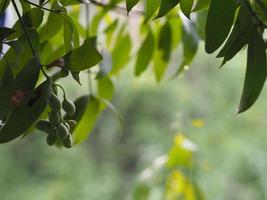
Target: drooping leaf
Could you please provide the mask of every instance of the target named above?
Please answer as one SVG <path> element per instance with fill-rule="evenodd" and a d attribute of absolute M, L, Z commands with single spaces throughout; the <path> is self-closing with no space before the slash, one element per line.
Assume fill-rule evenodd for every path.
<path fill-rule="evenodd" d="M 117 42 L 113 50 L 112 51 L 112 69 L 110 73 L 113 75 L 119 73 L 122 68 L 126 66 L 126 65 L 129 61 L 130 60 L 131 48 L 132 45 L 130 37 L 128 34 L 126 34 L 119 37 L 118 36 Z"/>
<path fill-rule="evenodd" d="M 258 31 L 256 27 L 254 27 L 251 33 L 248 45 L 247 62 L 246 76 L 245 79 L 244 86 L 238 112 L 239 113 L 243 112 L 250 108 L 255 102 L 259 96 L 265 82 L 267 73 L 266 66 L 266 54 L 265 50 L 266 50 L 264 41 L 261 34 Z"/>
<path fill-rule="evenodd" d="M 131 10 L 140 0 L 126 0 L 126 4 L 127 12 L 129 13 Z"/>
<path fill-rule="evenodd" d="M 76 72 L 84 70 L 92 67 L 98 64 L 102 59 L 102 55 L 101 55 L 93 44 L 91 38 L 87 38 L 81 46 L 73 50 L 63 57 L 68 68 L 69 69 Z"/>
<path fill-rule="evenodd" d="M 177 74 L 176 72 L 175 76 L 180 74 L 180 73 L 184 71 L 185 67 L 190 64 L 195 56 L 196 53 L 198 48 L 198 42 L 199 38 L 196 32 L 196 28 L 194 23 L 190 21 L 184 21 L 184 23 L 182 29 L 182 33 L 183 51 L 183 59 L 181 64 L 178 69 Z"/>
<path fill-rule="evenodd" d="M 0 27 L 0 42 L 1 42 L 8 37 L 14 33 L 15 33 L 15 30 L 10 28 L 4 27 Z"/>
<path fill-rule="evenodd" d="M 188 17 L 189 19 L 190 17 L 190 13 L 191 13 L 194 2 L 194 0 L 181 0 L 180 5 L 182 11 L 184 15 Z"/>
<path fill-rule="evenodd" d="M 5 143 L 10 141 L 20 136 L 30 128 L 39 118 L 47 106 L 49 102 L 51 91 L 51 80 L 47 80 L 31 93 L 28 98 L 22 105 L 12 112 L 10 116 L 8 118 L 5 124 L 0 130 L 0 143 Z"/>
<path fill-rule="evenodd" d="M 224 57 L 224 63 L 234 57 L 248 42 L 250 35 L 251 30 L 253 26 L 253 19 L 251 18 L 251 14 L 247 8 L 247 6 L 243 3 L 239 11 L 238 17 L 233 29 L 227 41 L 217 56 L 218 57 Z"/>
<path fill-rule="evenodd" d="M 138 76 L 144 71 L 145 71 L 149 64 L 151 59 L 153 56 L 155 45 L 155 41 L 154 36 L 151 30 L 150 29 L 147 35 L 138 52 L 137 58 L 135 66 L 135 75 Z"/>
<path fill-rule="evenodd" d="M 95 97 L 91 95 L 89 98 L 89 100 L 86 109 L 82 118 L 76 127 L 73 133 L 74 138 L 74 142 L 77 144 L 84 142 L 87 138 L 93 129 L 97 119 L 99 112 L 100 105 L 99 100 Z"/>
<path fill-rule="evenodd" d="M 158 9 L 160 5 L 160 0 L 146 0 L 145 3 L 145 21 L 148 21 L 155 13 Z"/>
<path fill-rule="evenodd" d="M 233 23 L 235 15 L 236 5 L 236 0 L 212 0 L 209 9 L 206 26 L 206 32 L 205 49 L 207 53 L 212 53 L 218 49 L 223 43 L 227 37 L 229 33 Z"/>
<path fill-rule="evenodd" d="M 196 3 L 194 5 L 192 10 L 193 12 L 200 11 L 207 9 L 209 7 L 211 0 L 196 0 Z"/>
<path fill-rule="evenodd" d="M 157 16 L 157 18 L 162 17 L 169 13 L 173 8 L 177 6 L 180 1 L 181 0 L 161 0 L 161 2 L 159 12 Z"/>
<path fill-rule="evenodd" d="M 69 16 L 65 15 L 64 16 L 64 36 L 65 52 L 68 52 L 75 48 L 79 47 L 79 34 L 75 24 L 71 18 Z"/>
<path fill-rule="evenodd" d="M 41 42 L 47 40 L 48 40 L 55 36 L 59 31 L 62 27 L 64 23 L 64 19 L 62 15 L 53 13 L 54 12 L 50 12 L 46 23 L 44 26 L 43 25 L 40 31 L 40 40 Z"/>

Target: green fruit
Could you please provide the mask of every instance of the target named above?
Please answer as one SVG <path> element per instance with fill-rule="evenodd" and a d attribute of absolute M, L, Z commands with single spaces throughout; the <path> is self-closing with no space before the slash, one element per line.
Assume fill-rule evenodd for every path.
<path fill-rule="evenodd" d="M 66 138 L 69 134 L 69 132 L 66 126 L 62 123 L 60 123 L 56 128 L 57 133 L 58 137 L 62 139 Z"/>
<path fill-rule="evenodd" d="M 77 124 L 78 123 L 74 120 L 69 120 L 67 123 L 69 124 L 71 128 L 75 127 Z"/>
<path fill-rule="evenodd" d="M 70 116 L 74 115 L 74 114 L 76 110 L 74 103 L 72 101 L 65 99 L 64 100 L 62 104 L 62 107 L 65 112 L 66 110 L 66 113 Z"/>
<path fill-rule="evenodd" d="M 52 92 L 49 103 L 51 109 L 55 112 L 59 112 L 61 108 L 61 103 L 58 97 L 53 93 Z"/>
<path fill-rule="evenodd" d="M 54 134 L 49 134 L 46 139 L 47 144 L 50 146 L 54 145 L 55 144 L 57 140 L 57 136 Z"/>
<path fill-rule="evenodd" d="M 55 112 L 53 111 L 49 113 L 49 122 L 54 126 L 55 126 L 60 123 L 61 120 L 60 115 L 58 112 Z"/>
<path fill-rule="evenodd" d="M 36 123 L 35 127 L 37 127 L 35 128 L 39 130 L 47 133 L 53 129 L 52 125 L 51 124 L 51 123 L 46 120 L 40 120 Z"/>
<path fill-rule="evenodd" d="M 70 135 L 63 140 L 63 144 L 65 148 L 71 148 L 72 146 L 72 138 Z"/>
<path fill-rule="evenodd" d="M 69 131 L 70 131 L 70 127 L 71 128 L 69 124 L 65 122 L 64 123 L 64 124 L 68 130 Z"/>

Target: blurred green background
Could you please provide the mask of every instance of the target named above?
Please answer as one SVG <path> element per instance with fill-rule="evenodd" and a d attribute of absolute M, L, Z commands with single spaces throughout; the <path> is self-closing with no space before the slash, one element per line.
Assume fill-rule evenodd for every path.
<path fill-rule="evenodd" d="M 0 200 L 7 200 L 108 200 L 123 200 L 132 199 L 132 195 L 140 174 L 156 158 L 168 152 L 172 145 L 173 138 L 176 133 L 182 133 L 198 145 L 198 163 L 195 167 L 194 179 L 200 187 L 208 200 L 260 200 L 267 199 L 267 171 L 267 160 L 265 155 L 267 151 L 266 118 L 267 105 L 265 101 L 267 94 L 265 90 L 254 107 L 242 115 L 235 115 L 241 93 L 245 70 L 245 52 L 232 61 L 221 69 L 218 68 L 220 61 L 200 50 L 193 64 L 185 74 L 175 79 L 163 81 L 159 84 L 155 82 L 152 72 L 148 71 L 139 78 L 133 78 L 133 66 L 129 66 L 115 81 L 116 89 L 113 103 L 124 118 L 124 126 L 120 130 L 116 117 L 108 110 L 103 112 L 87 142 L 68 150 L 48 147 L 45 142 L 45 134 L 35 133 L 28 138 L 0 146 Z M 69 90 L 69 97 L 73 91 L 77 95 L 77 86 L 65 84 Z M 179 56 L 177 56 L 172 65 L 179 63 Z M 81 91 L 87 91 L 86 82 Z M 150 197 L 151 200 L 161 199 Z"/>

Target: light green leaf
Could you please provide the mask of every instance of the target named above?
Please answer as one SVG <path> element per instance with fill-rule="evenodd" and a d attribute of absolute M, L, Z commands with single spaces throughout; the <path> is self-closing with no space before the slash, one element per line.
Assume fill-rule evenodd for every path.
<path fill-rule="evenodd" d="M 153 56 L 155 45 L 155 41 L 153 33 L 152 33 L 150 29 L 146 37 L 138 52 L 137 59 L 135 66 L 135 75 L 138 76 L 144 71 L 145 71 L 149 64 L 151 59 Z"/>
<path fill-rule="evenodd" d="M 92 96 L 90 96 L 89 99 L 86 109 L 82 118 L 76 127 L 73 134 L 75 144 L 79 144 L 85 141 L 93 129 L 97 119 L 99 113 L 100 105 L 99 101 L 96 97 Z"/>
<path fill-rule="evenodd" d="M 255 102 L 259 96 L 265 82 L 267 73 L 266 68 L 266 54 L 265 50 L 266 50 L 264 41 L 261 34 L 258 31 L 256 27 L 254 27 L 251 33 L 248 45 L 247 62 L 247 67 L 246 74 L 243 91 L 240 104 L 239 107 L 238 113 L 244 112 L 245 111 L 251 107 Z"/>
<path fill-rule="evenodd" d="M 68 52 L 75 48 L 77 48 L 79 45 L 79 34 L 75 24 L 71 18 L 69 16 L 65 15 L 64 16 L 64 36 L 65 52 Z"/>
<path fill-rule="evenodd" d="M 158 9 L 160 5 L 160 0 L 145 0 L 145 21 L 148 21 L 155 13 Z"/>
<path fill-rule="evenodd" d="M 208 9 L 208 8 L 210 4 L 211 0 L 196 0 L 196 3 L 194 5 L 192 10 L 193 12 L 200 11 L 207 9 Z"/>
<path fill-rule="evenodd" d="M 130 37 L 128 34 L 122 36 L 117 39 L 117 42 L 112 52 L 112 69 L 110 73 L 111 75 L 119 73 L 122 68 L 126 66 L 130 59 L 131 49 L 132 45 Z"/>

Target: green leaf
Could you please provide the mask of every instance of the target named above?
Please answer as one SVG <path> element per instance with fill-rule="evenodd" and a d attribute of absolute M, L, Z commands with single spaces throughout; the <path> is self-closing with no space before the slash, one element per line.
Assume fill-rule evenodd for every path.
<path fill-rule="evenodd" d="M 248 43 L 250 35 L 251 30 L 253 26 L 253 22 L 251 16 L 251 15 L 245 4 L 246 3 L 243 3 L 239 11 L 238 17 L 233 29 L 227 41 L 217 56 L 218 57 L 224 57 L 224 61 L 223 64 L 227 61 L 231 59 Z"/>
<path fill-rule="evenodd" d="M 102 60 L 102 56 L 97 50 L 93 44 L 91 38 L 87 38 L 81 46 L 71 51 L 71 52 L 64 56 L 64 59 L 67 66 L 70 70 L 78 72 L 92 67 L 96 65 Z"/>
<path fill-rule="evenodd" d="M 127 12 L 129 13 L 131 10 L 140 0 L 126 0 L 126 4 Z"/>
<path fill-rule="evenodd" d="M 146 0 L 145 3 L 145 21 L 148 21 L 154 14 L 158 9 L 160 5 L 160 0 Z"/>
<path fill-rule="evenodd" d="M 64 36 L 65 52 L 68 52 L 75 48 L 79 47 L 79 34 L 75 24 L 71 18 L 69 16 L 65 15 L 64 16 Z"/>
<path fill-rule="evenodd" d="M 159 35 L 159 42 L 158 47 L 159 49 L 162 53 L 162 58 L 167 62 L 169 61 L 171 53 L 172 43 L 172 30 L 169 22 L 168 21 L 161 27 Z"/>
<path fill-rule="evenodd" d="M 208 8 L 210 4 L 211 0 L 196 0 L 196 3 L 194 5 L 192 10 L 193 12 L 200 11 L 207 9 L 208 9 Z"/>
<path fill-rule="evenodd" d="M 55 36 L 60 30 L 62 27 L 64 23 L 64 19 L 62 15 L 53 13 L 54 12 L 50 12 L 46 23 L 45 25 L 41 27 L 40 34 L 40 41 L 42 42 L 46 40 L 48 40 Z"/>
<path fill-rule="evenodd" d="M 10 0 L 1 0 L 0 3 L 0 15 L 4 13 L 4 12 L 8 6 L 10 2 Z"/>
<path fill-rule="evenodd" d="M 95 97 L 91 95 L 89 98 L 89 100 L 86 109 L 82 118 L 76 127 L 73 134 L 74 138 L 74 142 L 77 144 L 79 144 L 85 141 L 93 129 L 97 119 L 99 113 L 100 105 L 99 100 Z"/>
<path fill-rule="evenodd" d="M 10 28 L 2 27 L 0 27 L 0 42 L 1 42 L 8 37 L 14 33 L 15 33 L 15 30 Z"/>
<path fill-rule="evenodd" d="M 258 98 L 263 87 L 266 79 L 266 54 L 265 50 L 266 50 L 264 41 L 261 34 L 258 31 L 256 27 L 255 26 L 251 33 L 248 45 L 247 62 L 247 67 L 245 81 L 243 91 L 239 108 L 238 113 L 244 112 L 252 106 Z"/>
<path fill-rule="evenodd" d="M 212 53 L 218 49 L 223 43 L 227 37 L 231 29 L 235 16 L 236 4 L 236 0 L 212 0 L 209 9 L 206 26 L 206 32 L 205 49 L 207 53 Z"/>
<path fill-rule="evenodd" d="M 117 42 L 112 52 L 112 69 L 110 73 L 113 75 L 119 73 L 122 68 L 125 67 L 128 62 L 129 62 L 130 58 L 131 49 L 132 45 L 130 37 L 128 34 L 122 36 L 117 39 Z"/>
<path fill-rule="evenodd" d="M 162 17 L 169 13 L 173 8 L 177 6 L 180 1 L 181 0 L 161 0 L 161 2 L 159 12 L 157 16 L 157 18 Z"/>
<path fill-rule="evenodd" d="M 165 21 L 167 22 L 160 28 L 158 42 L 158 48 L 155 52 L 154 57 L 154 71 L 156 78 L 157 82 L 161 81 L 165 74 L 171 54 L 172 44 L 172 30 L 169 21 Z"/>
<path fill-rule="evenodd" d="M 111 100 L 114 92 L 114 86 L 112 80 L 107 76 L 106 76 L 102 78 L 97 80 L 98 97 L 101 98 L 103 98 L 107 100 Z"/>
<path fill-rule="evenodd" d="M 191 13 L 194 2 L 194 0 L 181 0 L 180 5 L 182 11 L 184 15 L 188 17 L 190 20 L 190 13 Z"/>
<path fill-rule="evenodd" d="M 43 21 L 44 11 L 39 8 L 32 8 L 23 15 L 22 18 L 26 27 L 31 29 L 33 28 L 37 29 L 42 23 Z M 19 20 L 14 24 L 13 29 L 16 30 L 18 32 L 23 33 L 23 29 L 20 20 Z"/>
<path fill-rule="evenodd" d="M 19 107 L 11 113 L 5 124 L 0 130 L 0 143 L 5 143 L 10 141 L 20 136 L 30 128 L 39 118 L 47 106 L 48 105 L 51 92 L 51 80 L 47 80 L 31 93 L 27 100 L 24 103 L 24 104 Z"/>
<path fill-rule="evenodd" d="M 145 71 L 149 64 L 151 59 L 153 56 L 155 45 L 155 41 L 154 36 L 151 30 L 149 30 L 147 35 L 138 52 L 137 58 L 135 66 L 135 75 L 138 76 L 144 71 Z"/>
<path fill-rule="evenodd" d="M 180 73 L 184 71 L 185 67 L 190 64 L 195 56 L 196 53 L 198 48 L 198 42 L 199 38 L 196 32 L 195 23 L 194 25 L 191 21 L 186 24 L 183 25 L 182 29 L 183 33 L 182 37 L 183 47 L 183 60 L 181 64 L 178 69 L 177 74 L 176 72 L 175 76 L 180 74 Z"/>

